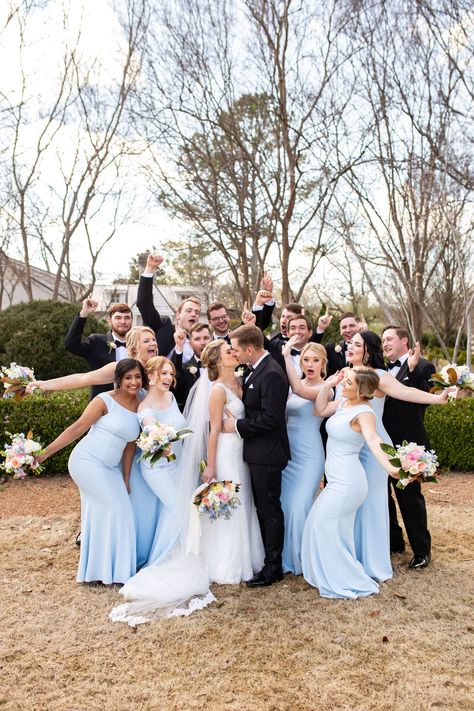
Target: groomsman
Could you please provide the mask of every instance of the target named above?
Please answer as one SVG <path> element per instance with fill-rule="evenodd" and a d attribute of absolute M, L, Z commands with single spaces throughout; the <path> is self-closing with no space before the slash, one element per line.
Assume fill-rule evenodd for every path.
<path fill-rule="evenodd" d="M 128 357 L 125 341 L 126 337 L 132 326 L 132 312 L 127 303 L 115 303 L 108 310 L 107 320 L 111 329 L 107 334 L 94 333 L 83 340 L 83 333 L 87 318 L 96 312 L 98 305 L 97 301 L 87 298 L 82 303 L 82 308 L 79 315 L 75 317 L 66 335 L 64 343 L 66 350 L 87 360 L 90 369 L 95 370 L 109 363 Z M 92 386 L 90 395 L 91 399 L 99 393 L 113 389 L 113 384 Z"/>
<path fill-rule="evenodd" d="M 287 328 L 289 319 L 294 316 L 304 314 L 304 309 L 302 305 L 297 303 L 288 303 L 283 307 L 279 321 L 280 331 L 273 335 L 270 340 L 275 346 L 279 346 L 280 350 L 289 339 Z"/>
<path fill-rule="evenodd" d="M 175 327 L 168 316 L 161 317 L 153 303 L 153 278 L 156 270 L 163 261 L 163 257 L 156 254 L 148 254 L 146 268 L 140 277 L 137 296 L 137 306 L 143 319 L 143 324 L 151 328 L 155 331 L 158 346 L 158 350 L 161 355 L 169 356 L 174 348 L 174 337 Z M 201 302 L 196 297 L 190 297 L 181 303 L 176 312 L 176 327 L 182 329 L 188 333 L 192 327 L 199 322 L 201 311 Z M 183 363 L 187 362 L 193 355 L 193 350 L 187 338 L 183 348 Z"/>
<path fill-rule="evenodd" d="M 346 366 L 346 355 L 348 344 L 356 333 L 367 329 L 367 325 L 364 320 L 358 322 L 353 312 L 344 312 L 340 318 L 340 333 L 342 340 L 340 343 L 330 343 L 325 345 L 328 357 L 327 376 L 333 375 L 336 371 L 340 370 Z M 331 322 L 333 317 L 327 314 L 319 318 L 316 334 L 322 337 L 325 331 Z"/>
<path fill-rule="evenodd" d="M 291 352 L 292 359 L 299 377 L 302 377 L 302 369 L 300 363 L 300 354 L 305 345 L 310 342 L 321 342 L 323 334 L 313 332 L 311 323 L 305 315 L 301 314 L 299 315 L 293 315 L 288 318 L 287 327 L 288 338 L 295 337 L 295 342 Z"/>
<path fill-rule="evenodd" d="M 170 359 L 174 363 L 176 370 L 176 385 L 174 389 L 174 393 L 180 410 L 183 411 L 189 392 L 200 376 L 202 367 L 201 362 L 201 355 L 205 347 L 212 339 L 208 324 L 200 323 L 196 323 L 191 329 L 189 333 L 189 342 L 193 350 L 193 356 L 183 365 L 183 351 L 186 340 L 186 332 L 181 329 L 176 329 L 174 334 L 175 346 Z"/>
<path fill-rule="evenodd" d="M 395 504 L 391 494 L 391 485 L 394 490 L 410 544 L 414 555 L 408 567 L 415 569 L 426 567 L 430 562 L 431 538 L 427 525 L 427 516 L 425 500 L 419 482 L 414 482 L 404 489 L 396 488 L 396 480 L 389 476 L 390 552 L 398 553 L 403 552 L 405 548 L 402 529 L 398 523 Z M 415 367 L 410 360 L 409 334 L 406 329 L 396 326 L 388 326 L 382 334 L 382 342 L 384 353 L 388 360 L 388 372 L 407 387 L 415 387 L 425 391 L 430 391 L 429 378 L 436 372 L 433 364 L 421 357 Z M 413 441 L 430 449 L 428 437 L 424 425 L 425 406 L 409 403 L 387 396 L 384 408 L 383 423 L 395 446 L 402 444 L 403 440 Z"/>

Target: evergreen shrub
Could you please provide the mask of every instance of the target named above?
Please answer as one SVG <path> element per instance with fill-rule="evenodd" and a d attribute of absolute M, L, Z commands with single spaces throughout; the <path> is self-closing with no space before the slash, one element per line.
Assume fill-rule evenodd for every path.
<path fill-rule="evenodd" d="M 64 347 L 64 338 L 74 318 L 80 312 L 80 305 L 47 300 L 19 304 L 0 312 L 0 365 L 8 367 L 12 361 L 35 370 L 35 377 L 42 380 L 66 375 L 76 372 L 86 372 L 89 368 L 86 360 L 68 353 Z M 93 317 L 88 317 L 84 333 L 85 337 L 91 333 L 107 333 L 107 323 Z"/>
<path fill-rule="evenodd" d="M 40 441 L 45 446 L 53 441 L 62 431 L 79 418 L 88 403 L 89 395 L 88 389 L 26 396 L 19 402 L 9 398 L 0 399 L 0 448 L 4 449 L 4 444 L 9 441 L 7 433 L 15 434 L 32 430 L 34 439 Z M 43 474 L 68 473 L 67 463 L 70 453 L 76 442 L 45 460 Z"/>
<path fill-rule="evenodd" d="M 474 471 L 474 444 L 473 431 L 474 411 L 474 397 L 467 397 L 449 402 L 443 406 L 431 406 L 427 408 L 425 416 L 425 424 L 430 440 L 431 445 L 438 455 L 438 459 L 442 468 L 465 471 Z"/>

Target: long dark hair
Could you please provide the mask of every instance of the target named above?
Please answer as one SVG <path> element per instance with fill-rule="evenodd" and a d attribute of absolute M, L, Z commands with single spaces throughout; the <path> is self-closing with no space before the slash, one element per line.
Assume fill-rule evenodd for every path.
<path fill-rule="evenodd" d="M 131 358 L 126 358 L 119 361 L 116 365 L 114 379 L 115 388 L 119 388 L 125 375 L 130 371 L 137 368 L 140 372 L 142 379 L 142 388 L 148 388 L 148 377 L 142 365 L 138 360 Z"/>
<path fill-rule="evenodd" d="M 369 331 L 363 331 L 359 333 L 364 342 L 364 352 L 363 361 L 364 365 L 368 365 L 373 368 L 383 369 L 386 370 L 382 348 L 381 338 L 375 332 Z"/>

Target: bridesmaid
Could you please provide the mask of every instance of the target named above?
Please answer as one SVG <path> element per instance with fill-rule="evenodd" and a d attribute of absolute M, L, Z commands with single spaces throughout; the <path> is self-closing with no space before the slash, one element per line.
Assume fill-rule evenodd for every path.
<path fill-rule="evenodd" d="M 371 451 L 366 443 L 361 449 L 359 457 L 366 473 L 368 484 L 368 495 L 356 514 L 355 529 L 356 556 L 370 576 L 381 583 L 393 576 L 390 558 L 389 522 L 387 487 L 387 475 L 384 467 Z M 353 366 L 363 365 L 371 368 L 379 377 L 379 386 L 371 402 L 376 418 L 376 429 L 383 442 L 392 443 L 383 425 L 382 419 L 385 397 L 389 395 L 398 399 L 423 404 L 445 404 L 447 397 L 447 391 L 438 396 L 413 388 L 406 387 L 391 375 L 387 373 L 385 369 L 380 337 L 375 332 L 365 331 L 354 335 L 347 348 L 347 362 Z M 419 354 L 419 344 L 413 356 L 411 366 L 415 367 Z"/>
<path fill-rule="evenodd" d="M 134 515 L 137 546 L 137 568 L 141 567 L 147 562 L 155 535 L 159 514 L 159 501 L 142 477 L 140 464 L 138 460 L 141 451 L 136 450 L 133 460 L 130 478 L 130 499 Z M 34 382 L 27 390 L 35 387 L 45 392 L 86 387 L 94 385 L 113 383 L 116 370 L 117 362 L 114 361 L 98 369 L 84 373 L 78 373 L 50 380 Z M 128 354 L 145 366 L 149 359 L 157 355 L 157 344 L 154 331 L 147 327 L 136 327 L 131 329 L 127 335 L 126 342 Z M 143 387 L 138 395 L 139 399 L 143 399 L 147 393 Z"/>
<path fill-rule="evenodd" d="M 142 475 L 144 480 L 160 501 L 160 515 L 146 565 L 161 563 L 177 545 L 181 532 L 180 508 L 178 498 L 178 480 L 182 447 L 182 440 L 170 445 L 177 459 L 169 463 L 166 457 L 162 457 L 152 466 L 147 458 L 140 461 Z M 177 431 L 186 427 L 186 421 L 177 404 L 175 397 L 170 391 L 175 382 L 176 371 L 173 362 L 162 356 L 155 356 L 148 361 L 145 369 L 149 380 L 149 392 L 138 408 L 138 418 L 142 427 L 151 424 L 157 420 L 162 424 L 172 425 Z"/>
<path fill-rule="evenodd" d="M 378 585 L 366 572 L 355 554 L 354 523 L 356 512 L 367 496 L 367 479 L 359 458 L 359 452 L 365 440 L 379 463 L 394 477 L 398 479 L 398 470 L 391 466 L 387 456 L 380 448 L 381 439 L 376 433 L 374 412 L 368 403 L 372 398 L 379 385 L 379 377 L 373 370 L 360 367 L 346 371 L 342 386 L 343 399 L 329 404 L 330 388 L 338 383 L 343 375 L 337 374 L 328 379 L 318 395 L 315 408 L 318 416 L 330 418 L 327 423 L 328 434 L 326 468 L 327 484 L 310 511 L 303 533 L 302 552 L 303 575 L 308 582 L 319 589 L 320 595 L 324 597 L 352 599 L 378 593 Z"/>
<path fill-rule="evenodd" d="M 326 349 L 321 344 L 309 343 L 301 350 L 300 361 L 304 379 L 299 379 L 291 354 L 293 337 L 285 345 L 282 351 L 291 388 L 287 404 L 287 430 L 290 443 L 291 459 L 282 474 L 281 505 L 283 510 L 285 523 L 283 557 L 283 571 L 298 575 L 302 574 L 301 555 L 301 545 L 305 521 L 317 495 L 324 470 L 324 451 L 320 431 L 322 418 L 313 415 L 314 403 L 323 384 L 327 365 Z"/>
<path fill-rule="evenodd" d="M 133 513 L 128 493 L 129 479 L 135 444 L 139 431 L 136 412 L 139 404 L 138 393 L 147 382 L 147 377 L 141 364 L 137 360 L 126 358 L 117 363 L 115 370 L 115 391 L 101 393 L 91 401 L 80 418 L 55 439 L 38 459 L 40 463 L 90 430 L 76 446 L 70 456 L 68 465 L 70 474 L 81 492 L 81 527 L 82 535 L 77 582 L 124 583 L 136 572 L 136 543 Z"/>

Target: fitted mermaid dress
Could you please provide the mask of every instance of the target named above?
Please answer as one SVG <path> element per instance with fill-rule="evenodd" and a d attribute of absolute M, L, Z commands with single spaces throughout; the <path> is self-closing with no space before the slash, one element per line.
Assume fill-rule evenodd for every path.
<path fill-rule="evenodd" d="M 82 582 L 100 581 L 106 584 L 126 582 L 136 571 L 136 542 L 133 512 L 129 496 L 124 481 L 121 463 L 124 449 L 127 443 L 138 438 L 139 428 L 136 413 L 122 406 L 107 392 L 97 395 L 105 402 L 108 412 L 93 425 L 87 434 L 75 447 L 71 453 L 68 464 L 70 475 L 80 490 L 81 504 L 81 545 L 77 581 Z"/>
<path fill-rule="evenodd" d="M 148 459 L 140 459 L 142 476 L 147 485 L 159 499 L 159 512 L 158 521 L 148 557 L 147 565 L 158 564 L 167 558 L 173 549 L 177 546 L 181 531 L 181 523 L 179 514 L 182 509 L 178 501 L 178 481 L 182 448 L 182 441 L 178 441 L 171 444 L 173 453 L 177 458 L 169 463 L 165 457 L 161 457 L 153 466 Z M 147 417 L 152 417 L 161 423 L 171 425 L 177 430 L 183 429 L 186 425 L 185 419 L 178 406 L 173 394 L 172 403 L 168 408 L 159 410 L 149 408 L 143 409 L 138 413 L 138 418 L 141 424 Z"/>
<path fill-rule="evenodd" d="M 250 578 L 263 567 L 264 552 L 258 520 L 254 504 L 248 466 L 243 460 L 243 439 L 236 433 L 225 433 L 221 432 L 218 441 L 216 457 L 216 480 L 231 480 L 241 485 L 238 495 L 241 503 L 232 513 L 229 519 L 219 519 L 212 521 L 206 517 L 201 517 L 200 527 L 201 533 L 199 552 L 207 567 L 210 582 L 225 584 L 235 584 Z M 237 419 L 244 417 L 245 408 L 241 399 L 222 383 L 215 383 L 213 387 L 224 388 L 227 397 L 225 408 Z"/>
<path fill-rule="evenodd" d="M 367 596 L 378 592 L 378 585 L 366 572 L 356 557 L 354 537 L 354 524 L 356 512 L 367 496 L 367 478 L 358 457 L 364 441 L 363 435 L 351 429 L 351 421 L 363 412 L 374 413 L 370 405 L 362 404 L 354 407 L 339 407 L 333 416 L 328 419 L 326 428 L 328 434 L 326 468 L 327 485 L 316 500 L 309 514 L 304 528 L 301 554 L 303 575 L 310 584 L 318 588 L 321 596 L 332 598 L 354 598 Z"/>
<path fill-rule="evenodd" d="M 368 446 L 365 442 L 359 456 L 367 477 L 368 493 L 366 498 L 356 513 L 355 526 L 355 546 L 357 559 L 361 562 L 368 575 L 379 582 L 392 578 L 393 574 L 390 558 L 390 552 L 389 517 L 387 487 L 388 473 L 371 452 Z M 376 417 L 376 427 L 377 433 L 385 443 L 392 444 L 391 440 L 382 423 L 382 419 L 385 397 L 375 397 L 370 401 Z M 386 372 L 380 369 L 379 374 Z"/>
<path fill-rule="evenodd" d="M 313 414 L 314 402 L 305 399 L 292 392 L 287 401 L 287 428 L 291 453 L 291 459 L 282 473 L 281 504 L 285 523 L 283 556 L 282 554 L 283 571 L 298 575 L 302 573 L 301 556 L 301 546 L 304 526 L 308 515 L 316 497 L 324 470 L 324 451 L 320 431 L 322 419 Z"/>

